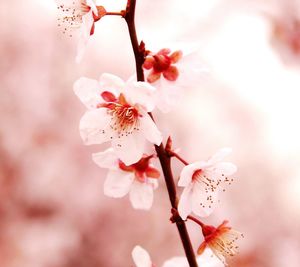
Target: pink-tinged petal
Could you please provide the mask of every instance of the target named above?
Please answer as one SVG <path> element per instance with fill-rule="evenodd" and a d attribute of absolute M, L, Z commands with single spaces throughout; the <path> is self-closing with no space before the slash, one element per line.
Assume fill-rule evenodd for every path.
<path fill-rule="evenodd" d="M 195 171 L 205 168 L 207 165 L 207 163 L 203 161 L 199 162 L 197 162 L 190 164 L 186 166 L 182 169 L 178 183 L 178 186 L 183 187 L 185 187 L 189 185 L 192 181 L 192 177 Z"/>
<path fill-rule="evenodd" d="M 148 210 L 151 208 L 153 201 L 153 186 L 150 184 L 146 183 L 142 183 L 138 181 L 134 181 L 134 182 L 131 187 L 129 195 L 132 206 L 136 209 Z"/>
<path fill-rule="evenodd" d="M 177 67 L 173 66 L 170 66 L 167 70 L 163 72 L 163 74 L 164 78 L 168 80 L 169 81 L 176 81 L 179 75 L 179 73 Z"/>
<path fill-rule="evenodd" d="M 179 50 L 174 52 L 170 55 L 170 57 L 173 64 L 177 63 L 181 58 L 182 58 L 183 54 L 181 50 Z"/>
<path fill-rule="evenodd" d="M 129 103 L 133 105 L 137 104 L 143 107 L 147 112 L 151 112 L 154 109 L 155 105 L 155 98 L 154 94 L 156 89 L 152 86 L 149 84 L 145 82 L 139 82 L 133 81 L 130 79 L 131 80 L 127 82 L 125 87 L 123 91 L 126 97 L 126 100 L 130 102 Z"/>
<path fill-rule="evenodd" d="M 116 170 L 110 170 L 104 183 L 104 194 L 107 196 L 115 198 L 120 198 L 126 195 L 129 191 L 133 183 L 134 179 L 134 174 Z"/>
<path fill-rule="evenodd" d="M 133 132 L 133 133 L 126 136 L 126 135 L 114 138 L 112 141 L 112 146 L 114 149 L 119 159 L 123 162 L 128 166 L 135 163 L 140 160 L 144 152 L 145 143 L 145 139 L 144 136 L 142 136 L 140 132 Z"/>
<path fill-rule="evenodd" d="M 73 89 L 75 93 L 81 101 L 88 109 L 92 109 L 97 107 L 97 104 L 104 101 L 103 100 L 100 95 L 99 82 L 96 80 L 91 79 L 84 77 L 79 78 L 74 84 Z"/>
<path fill-rule="evenodd" d="M 228 155 L 232 152 L 232 149 L 230 148 L 223 148 L 221 149 L 214 154 L 210 159 L 209 157 L 208 163 L 211 164 L 216 164 L 216 163 L 221 161 Z"/>
<path fill-rule="evenodd" d="M 213 191 L 209 190 L 207 194 L 206 192 L 207 186 L 203 183 L 199 182 L 201 183 L 195 183 L 192 194 L 192 211 L 197 215 L 201 217 L 206 217 L 210 215 L 213 211 L 215 209 L 216 205 L 218 202 L 218 188 Z"/>
<path fill-rule="evenodd" d="M 232 175 L 233 174 L 237 171 L 237 167 L 233 163 L 227 162 L 220 162 L 218 163 L 217 163 L 210 168 L 208 168 L 208 171 L 210 171 L 210 175 L 212 179 L 217 180 L 223 180 L 228 176 Z"/>
<path fill-rule="evenodd" d="M 149 57 L 147 57 L 144 62 L 143 67 L 144 68 L 147 70 L 150 70 L 153 66 L 154 61 L 155 61 L 153 57 L 151 56 Z"/>
<path fill-rule="evenodd" d="M 200 256 L 197 257 L 197 260 L 198 266 L 213 267 L 224 267 L 224 265 L 213 253 L 210 248 L 206 247 L 205 249 Z"/>
<path fill-rule="evenodd" d="M 92 11 L 90 11 L 82 17 L 82 22 L 80 30 L 80 38 L 78 44 L 76 62 L 79 63 L 81 61 L 85 51 L 88 41 L 90 37 L 91 30 L 94 24 L 94 21 Z"/>
<path fill-rule="evenodd" d="M 119 167 L 119 161 L 117 156 L 116 155 L 116 154 L 112 148 L 110 148 L 102 152 L 94 153 L 92 155 L 93 160 L 96 164 L 102 168 L 113 169 L 118 169 Z"/>
<path fill-rule="evenodd" d="M 91 10 L 95 13 L 93 14 L 98 15 L 98 11 L 96 6 L 93 0 L 86 0 L 86 4 L 90 7 L 91 7 Z"/>
<path fill-rule="evenodd" d="M 103 73 L 100 77 L 99 82 L 100 80 L 101 89 L 102 87 L 103 91 L 107 91 L 110 92 L 117 97 L 119 96 L 120 91 L 125 85 L 124 81 L 120 78 L 112 74 L 107 73 Z"/>
<path fill-rule="evenodd" d="M 170 259 L 166 261 L 165 261 L 162 267 L 189 267 L 189 265 L 187 259 L 184 257 L 174 257 Z"/>
<path fill-rule="evenodd" d="M 135 246 L 132 252 L 132 257 L 134 262 L 136 266 L 137 267 L 152 267 L 152 263 L 149 255 L 148 252 L 141 247 L 139 246 Z"/>
<path fill-rule="evenodd" d="M 140 119 L 140 130 L 147 140 L 152 143 L 158 145 L 160 145 L 162 141 L 162 135 L 160 131 L 158 129 L 156 125 L 151 118 L 146 112 Z"/>
<path fill-rule="evenodd" d="M 110 116 L 108 115 L 106 110 L 101 108 L 101 109 L 90 110 L 85 113 L 82 118 L 81 118 L 79 127 L 80 129 L 80 134 L 83 140 L 86 145 L 96 144 L 100 144 L 109 141 L 111 136 L 109 130 Z"/>
<path fill-rule="evenodd" d="M 160 72 L 151 71 L 147 78 L 147 82 L 152 83 L 156 82 L 160 78 L 161 74 Z"/>
<path fill-rule="evenodd" d="M 192 194 L 193 184 L 191 184 L 184 188 L 184 189 L 179 200 L 178 206 L 178 210 L 179 214 L 183 220 L 185 220 L 192 210 Z"/>

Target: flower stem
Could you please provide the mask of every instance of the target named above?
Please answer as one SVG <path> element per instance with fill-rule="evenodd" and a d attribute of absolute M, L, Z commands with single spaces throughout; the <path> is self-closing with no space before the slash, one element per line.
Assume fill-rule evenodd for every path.
<path fill-rule="evenodd" d="M 199 225 L 202 227 L 200 228 L 205 227 L 205 224 L 203 223 L 198 219 L 190 215 L 188 215 L 187 218 L 188 219 L 193 221 Z"/>
<path fill-rule="evenodd" d="M 142 66 L 144 62 L 145 58 L 143 43 L 139 46 L 138 42 L 135 25 L 135 14 L 136 0 L 128 0 L 126 9 L 126 13 L 124 17 L 126 21 L 128 28 L 132 46 L 135 58 L 137 79 L 139 81 L 144 81 L 144 74 Z M 155 147 L 163 172 L 172 208 L 177 209 L 177 201 L 176 188 L 171 167 L 171 158 L 166 151 L 164 146 L 162 143 L 158 146 L 156 145 Z M 179 232 L 180 236 L 185 252 L 190 267 L 198 267 L 193 249 L 186 226 L 184 221 L 180 217 L 180 219 L 176 221 L 176 225 Z M 154 118 L 150 112 L 150 115 L 152 119 Z"/>
<path fill-rule="evenodd" d="M 173 151 L 168 151 L 168 153 L 171 157 L 175 157 L 176 158 L 180 161 L 185 165 L 189 165 L 189 163 L 176 153 Z"/>

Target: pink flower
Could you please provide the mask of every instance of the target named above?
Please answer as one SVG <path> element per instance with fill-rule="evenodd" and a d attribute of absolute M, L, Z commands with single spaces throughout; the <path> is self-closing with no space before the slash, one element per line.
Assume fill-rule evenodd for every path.
<path fill-rule="evenodd" d="M 147 83 L 130 81 L 126 82 L 113 75 L 105 73 L 101 75 L 99 82 L 88 78 L 81 78 L 75 82 L 74 87 L 75 93 L 88 109 L 80 121 L 80 131 L 82 139 L 86 145 L 95 144 L 100 144 L 106 142 L 110 142 L 119 159 L 127 165 L 137 162 L 143 156 L 145 145 L 147 140 L 153 144 L 159 145 L 162 140 L 162 135 L 148 113 L 152 111 L 155 105 L 153 96 L 155 89 Z"/>
<path fill-rule="evenodd" d="M 105 9 L 101 6 L 96 6 L 93 0 L 56 0 L 58 8 L 62 13 L 62 17 L 58 19 L 59 26 L 63 27 L 63 32 L 72 36 L 73 29 L 80 28 L 80 36 L 76 60 L 79 63 L 83 55 L 90 36 L 94 34 L 95 23 L 103 17 L 106 13 Z"/>
<path fill-rule="evenodd" d="M 216 228 L 212 226 L 208 225 L 202 226 L 202 230 L 204 238 L 205 239 L 199 247 L 197 252 L 200 256 L 208 246 L 216 256 L 227 266 L 226 258 L 231 257 L 237 254 L 238 247 L 236 241 L 244 235 L 234 230 L 230 227 L 226 225 L 229 221 L 225 221 Z"/>
<path fill-rule="evenodd" d="M 190 164 L 184 167 L 180 175 L 178 186 L 185 187 L 179 201 L 178 208 L 178 212 L 183 219 L 186 219 L 189 214 L 193 212 L 199 216 L 204 217 L 209 216 L 212 212 L 217 202 L 219 188 L 226 183 L 231 183 L 232 179 L 229 179 L 228 176 L 236 172 L 236 167 L 234 164 L 227 162 L 221 162 L 225 156 L 232 151 L 228 148 L 224 148 L 219 151 L 207 161 L 201 161 Z"/>
<path fill-rule="evenodd" d="M 150 159 L 154 156 L 143 156 L 137 163 L 127 166 L 121 161 L 117 157 L 112 148 L 105 151 L 93 154 L 93 159 L 97 165 L 103 168 L 108 168 L 109 170 L 104 186 L 104 194 L 111 197 L 120 198 L 129 193 L 130 200 L 132 205 L 135 209 L 140 209 L 147 210 L 151 208 L 153 201 L 153 190 L 157 188 L 158 184 L 157 180 L 161 173 L 150 164 Z"/>
<path fill-rule="evenodd" d="M 184 49 L 172 50 L 168 48 L 164 48 L 156 53 L 151 53 L 147 56 L 143 66 L 145 73 L 146 80 L 152 85 L 157 88 L 156 99 L 158 108 L 163 112 L 169 112 L 180 100 L 182 96 L 182 90 L 186 88 L 198 86 L 203 74 L 207 69 L 201 64 L 199 64 L 196 53 L 190 49 Z"/>

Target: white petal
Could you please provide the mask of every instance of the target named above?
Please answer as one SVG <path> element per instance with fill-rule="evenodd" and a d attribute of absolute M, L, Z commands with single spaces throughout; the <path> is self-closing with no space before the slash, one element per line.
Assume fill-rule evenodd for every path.
<path fill-rule="evenodd" d="M 132 79 L 130 79 L 126 84 L 124 91 L 126 98 L 132 105 L 138 104 L 144 107 L 147 112 L 151 112 L 154 109 L 155 105 L 155 98 L 154 94 L 155 92 L 155 88 L 148 83 L 146 82 L 142 82 L 132 81 Z"/>
<path fill-rule="evenodd" d="M 184 188 L 184 189 L 179 200 L 178 206 L 178 210 L 180 217 L 184 220 L 185 220 L 192 210 L 192 194 L 193 184 L 191 184 Z"/>
<path fill-rule="evenodd" d="M 164 263 L 162 267 L 189 267 L 189 265 L 187 259 L 184 257 L 174 257 L 170 259 L 165 262 Z M 201 266 L 200 264 L 199 266 Z"/>
<path fill-rule="evenodd" d="M 217 163 L 210 168 L 207 169 L 208 173 L 209 172 L 208 176 L 213 179 L 216 180 L 223 180 L 228 176 L 232 175 L 233 174 L 237 171 L 237 167 L 233 164 L 229 162 L 220 162 L 218 163 Z"/>
<path fill-rule="evenodd" d="M 100 144 L 110 140 L 110 134 L 109 130 L 110 130 L 108 126 L 110 122 L 110 117 L 107 113 L 105 109 L 101 108 L 100 109 L 90 110 L 85 113 L 82 118 L 81 118 L 79 127 L 80 129 L 80 134 L 83 140 L 86 145 L 95 144 Z"/>
<path fill-rule="evenodd" d="M 192 177 L 195 171 L 198 170 L 205 168 L 206 168 L 207 164 L 206 162 L 202 161 L 198 162 L 196 162 L 188 165 L 186 166 L 182 169 L 178 183 L 178 186 L 182 187 L 186 187 L 187 185 L 191 183 L 192 179 Z"/>
<path fill-rule="evenodd" d="M 98 104 L 104 101 L 101 97 L 100 92 L 99 83 L 97 80 L 91 79 L 84 77 L 79 78 L 74 84 L 73 89 L 75 93 L 84 105 L 89 109 L 96 108 L 97 104 Z"/>
<path fill-rule="evenodd" d="M 210 189 L 207 194 L 206 192 L 206 188 L 207 186 L 203 183 L 195 183 L 192 194 L 192 211 L 197 215 L 201 217 L 206 217 L 210 215 L 213 211 L 215 209 L 216 205 L 218 202 L 218 189 L 215 189 L 213 193 Z"/>
<path fill-rule="evenodd" d="M 92 154 L 93 160 L 96 164 L 102 168 L 114 169 L 118 169 L 118 158 L 116 154 L 112 148 L 110 148 L 102 152 L 94 153 Z"/>
<path fill-rule="evenodd" d="M 100 80 L 100 85 L 103 91 L 107 91 L 113 93 L 117 98 L 119 95 L 119 93 L 125 85 L 124 81 L 120 78 L 112 74 L 107 73 L 103 73 L 100 77 L 99 82 Z"/>
<path fill-rule="evenodd" d="M 231 153 L 232 149 L 230 148 L 225 148 L 221 149 L 214 154 L 208 161 L 209 164 L 214 164 L 223 160 L 224 158 L 225 157 Z"/>
<path fill-rule="evenodd" d="M 86 3 L 90 8 L 91 6 L 91 10 L 96 14 L 94 15 L 98 15 L 98 11 L 96 6 L 93 0 L 86 0 Z"/>
<path fill-rule="evenodd" d="M 127 172 L 111 170 L 108 173 L 107 177 L 104 184 L 104 194 L 107 196 L 116 198 L 120 198 L 126 195 L 129 191 L 134 179 L 134 174 L 130 172 Z"/>
<path fill-rule="evenodd" d="M 140 118 L 140 130 L 147 140 L 152 143 L 158 145 L 160 145 L 162 141 L 162 135 L 160 131 L 158 129 L 156 125 L 151 118 L 146 112 L 145 114 L 144 112 L 143 117 Z"/>
<path fill-rule="evenodd" d="M 199 256 L 198 255 L 197 260 L 198 266 L 213 267 L 224 267 L 224 264 L 215 256 L 211 250 L 212 249 L 206 248 L 203 253 Z"/>
<path fill-rule="evenodd" d="M 141 247 L 139 246 L 135 246 L 132 252 L 132 257 L 136 266 L 137 267 L 152 267 L 152 263 L 149 255 L 148 252 Z"/>
<path fill-rule="evenodd" d="M 90 33 L 94 22 L 92 11 L 89 11 L 86 15 L 82 16 L 82 22 L 80 30 L 80 36 L 77 49 L 77 53 L 76 62 L 79 63 L 82 59 L 83 55 L 84 55 L 87 44 L 90 37 Z"/>
<path fill-rule="evenodd" d="M 148 210 L 151 208 L 153 201 L 153 188 L 152 184 L 142 183 L 138 181 L 134 181 L 130 190 L 130 200 L 133 207 L 133 208 L 137 209 Z"/>
<path fill-rule="evenodd" d="M 126 165 L 130 165 L 137 162 L 139 160 L 140 160 L 143 154 L 145 145 L 145 140 L 144 136 L 142 136 L 140 132 L 133 132 L 133 133 L 126 136 L 117 137 L 112 140 L 112 146 L 114 149 L 119 159 L 125 163 Z"/>

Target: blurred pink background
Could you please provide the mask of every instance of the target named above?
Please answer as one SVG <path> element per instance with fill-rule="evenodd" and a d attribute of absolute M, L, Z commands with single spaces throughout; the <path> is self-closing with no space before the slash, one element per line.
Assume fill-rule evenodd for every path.
<path fill-rule="evenodd" d="M 77 40 L 63 35 L 57 25 L 57 10 L 53 0 L 13 0 L 0 2 L 0 84 L 0 217 L 0 267 L 65 267 L 132 266 L 131 250 L 138 243 L 149 251 L 154 262 L 159 266 L 168 258 L 183 254 L 177 230 L 169 221 L 170 206 L 163 178 L 155 195 L 154 204 L 150 212 L 133 210 L 128 199 L 111 199 L 103 195 L 103 183 L 106 173 L 92 162 L 90 153 L 99 151 L 101 147 L 87 147 L 82 144 L 78 129 L 79 120 L 85 109 L 75 96 L 72 89 L 73 82 L 81 76 L 97 79 L 102 72 L 110 72 L 127 79 L 134 71 L 134 60 L 125 23 L 118 17 L 106 17 L 96 24 L 96 30 L 81 64 L 75 64 Z M 210 67 L 212 73 L 204 77 L 202 83 L 187 91 L 179 106 L 169 114 L 156 113 L 157 122 L 165 137 L 172 134 L 175 146 L 181 148 L 182 155 L 189 161 L 206 159 L 221 147 L 230 146 L 234 151 L 229 159 L 239 167 L 235 182 L 222 196 L 222 201 L 212 216 L 202 221 L 217 225 L 224 219 L 229 219 L 232 226 L 246 235 L 240 246 L 240 253 L 229 265 L 233 267 L 296 267 L 300 266 L 300 126 L 299 122 L 300 72 L 300 42 L 299 1 L 252 1 L 242 0 L 186 1 L 172 0 L 158 1 L 137 1 L 137 29 L 139 37 L 145 41 L 148 48 L 173 41 L 197 42 L 201 60 Z M 195 249 L 202 240 L 200 229 L 192 223 L 187 223 Z M 117 11 L 124 8 L 126 1 L 99 1 L 110 11 Z M 175 177 L 179 174 L 181 165 L 174 162 Z"/>

